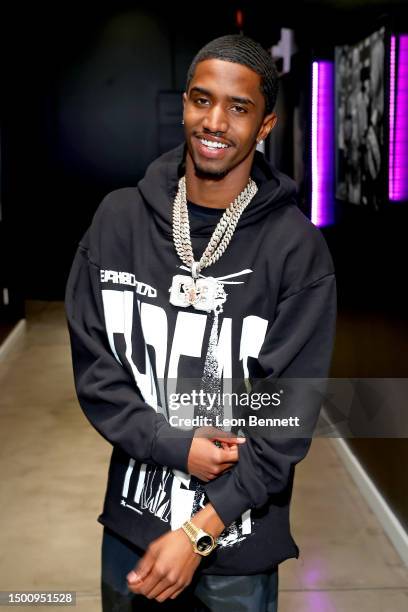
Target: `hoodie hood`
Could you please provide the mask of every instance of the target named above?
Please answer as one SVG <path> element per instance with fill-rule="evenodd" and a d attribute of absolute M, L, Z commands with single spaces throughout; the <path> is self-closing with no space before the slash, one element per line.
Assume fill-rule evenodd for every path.
<path fill-rule="evenodd" d="M 144 178 L 139 181 L 138 186 L 140 192 L 146 205 L 150 207 L 161 229 L 168 235 L 172 235 L 172 204 L 177 191 L 179 179 L 185 174 L 185 159 L 187 148 L 186 143 L 182 143 L 173 149 L 163 154 L 148 166 Z M 290 178 L 269 164 L 261 152 L 255 151 L 251 174 L 258 187 L 258 191 L 244 211 L 240 218 L 239 223 L 241 227 L 255 223 L 275 209 L 288 204 L 296 204 L 296 183 Z M 204 220 L 194 219 L 191 225 L 191 234 L 196 235 L 210 235 L 214 228 L 214 219 Z"/>

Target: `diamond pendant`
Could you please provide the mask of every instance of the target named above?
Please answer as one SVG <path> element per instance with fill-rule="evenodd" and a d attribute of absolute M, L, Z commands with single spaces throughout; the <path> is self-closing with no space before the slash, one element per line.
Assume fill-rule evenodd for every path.
<path fill-rule="evenodd" d="M 183 275 L 175 275 L 172 281 L 172 285 L 169 290 L 170 294 L 170 303 L 176 306 L 183 307 L 193 306 L 195 309 L 210 312 L 214 310 L 223 303 L 226 301 L 226 294 L 223 288 L 223 284 L 212 277 L 193 279 L 192 277 Z"/>

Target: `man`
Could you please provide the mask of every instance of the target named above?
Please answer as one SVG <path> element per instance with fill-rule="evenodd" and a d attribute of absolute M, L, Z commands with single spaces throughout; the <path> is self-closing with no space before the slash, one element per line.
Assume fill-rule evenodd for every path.
<path fill-rule="evenodd" d="M 232 412 L 226 403 L 207 399 L 231 388 L 233 380 L 274 379 L 284 377 L 320 378 L 328 375 L 335 329 L 336 293 L 333 263 L 321 232 L 297 209 L 294 181 L 270 166 L 256 148 L 276 124 L 277 74 L 269 54 L 256 42 L 239 34 L 214 39 L 196 55 L 190 67 L 183 97 L 185 142 L 154 161 L 137 187 L 117 190 L 105 197 L 78 248 L 67 284 L 65 304 L 70 334 L 76 389 L 81 406 L 92 425 L 113 445 L 105 503 L 99 520 L 104 526 L 102 550 L 102 610 L 163 609 L 277 611 L 278 564 L 300 554 L 290 533 L 289 512 L 295 465 L 306 455 L 311 439 L 251 437 L 247 427 L 232 433 L 213 426 Z M 185 404 L 180 392 L 198 379 L 202 402 Z M 210 416 L 207 427 L 183 427 L 182 418 Z M 292 408 L 302 414 L 302 403 L 292 401 Z M 170 398 L 181 400 L 175 408 Z"/>

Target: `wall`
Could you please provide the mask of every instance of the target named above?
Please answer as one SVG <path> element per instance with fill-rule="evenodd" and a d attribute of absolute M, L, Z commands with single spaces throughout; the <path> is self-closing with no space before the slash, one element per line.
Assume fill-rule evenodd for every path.
<path fill-rule="evenodd" d="M 406 357 L 408 342 L 408 327 L 407 323 L 408 297 L 405 288 L 407 258 L 405 231 L 408 221 L 407 206 L 395 205 L 374 216 L 352 205 L 344 207 L 343 220 L 338 226 L 328 229 L 324 232 L 334 258 L 337 276 L 339 316 L 331 376 L 342 378 L 408 378 L 408 366 Z M 408 481 L 403 475 L 403 466 L 407 465 L 408 455 L 408 440 L 404 438 L 354 438 L 346 441 L 408 532 Z"/>
<path fill-rule="evenodd" d="M 64 3 L 47 7 L 15 8 L 5 20 L 3 42 L 10 60 L 3 67 L 3 143 L 7 148 L 3 186 L 5 207 L 9 214 L 9 241 L 6 245 L 8 263 L 7 272 L 24 298 L 61 299 L 75 248 L 101 199 L 110 190 L 126 185 L 135 185 L 149 162 L 155 157 L 157 132 L 154 98 L 158 89 L 182 89 L 187 68 L 195 52 L 209 39 L 233 30 L 233 3 L 206 5 L 201 12 L 173 4 L 152 13 L 148 4 L 139 2 L 136 9 L 129 2 L 106 6 L 100 3 L 97 10 L 84 4 L 80 9 Z M 339 291 L 339 326 L 332 376 L 406 376 L 406 299 L 404 294 L 406 274 L 405 231 L 407 220 L 403 210 L 396 208 L 374 218 L 357 209 L 344 208 L 341 226 L 324 231 L 335 259 Z M 306 54 L 324 52 L 336 42 L 348 42 L 361 29 L 362 35 L 375 28 L 383 7 L 374 10 L 360 6 L 349 15 L 312 2 L 302 11 L 289 2 L 255 9 L 246 32 L 265 42 L 274 43 L 278 24 L 297 27 L 299 43 Z M 404 523 L 408 525 L 407 486 L 396 474 L 397 466 L 404 465 L 407 457 L 407 440 L 352 440 L 351 445 Z M 283 159 L 290 172 L 290 160 L 285 147 Z"/>

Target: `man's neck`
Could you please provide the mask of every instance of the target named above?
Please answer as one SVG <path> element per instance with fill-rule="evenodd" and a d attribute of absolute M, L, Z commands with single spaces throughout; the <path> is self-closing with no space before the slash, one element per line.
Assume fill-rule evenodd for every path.
<path fill-rule="evenodd" d="M 250 168 L 249 164 L 243 164 L 233 169 L 223 178 L 219 180 L 201 178 L 196 175 L 194 165 L 190 156 L 187 151 L 185 167 L 187 196 L 188 201 L 196 203 L 209 208 L 227 208 L 243 190 L 246 186 L 249 180 L 250 172 Z"/>

